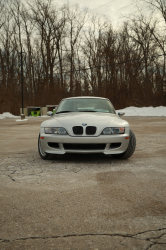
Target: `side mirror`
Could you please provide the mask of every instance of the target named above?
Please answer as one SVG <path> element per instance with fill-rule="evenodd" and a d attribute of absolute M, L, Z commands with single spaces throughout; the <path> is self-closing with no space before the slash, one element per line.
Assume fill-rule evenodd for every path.
<path fill-rule="evenodd" d="M 124 112 L 118 112 L 118 114 L 120 117 L 124 115 L 126 113 Z"/>
<path fill-rule="evenodd" d="M 53 112 L 52 111 L 48 111 L 47 114 L 48 116 L 52 116 L 53 114 Z"/>

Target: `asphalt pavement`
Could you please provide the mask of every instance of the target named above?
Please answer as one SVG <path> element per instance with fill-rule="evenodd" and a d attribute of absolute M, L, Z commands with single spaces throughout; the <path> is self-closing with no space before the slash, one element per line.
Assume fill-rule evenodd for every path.
<path fill-rule="evenodd" d="M 0 250 L 31 249 L 76 250 L 139 250 L 166 250 L 166 117 L 124 117 L 129 123 L 136 136 L 137 142 L 136 151 L 130 159 L 124 160 L 116 160 L 107 155 L 98 154 L 86 155 L 73 154 L 57 156 L 52 160 L 42 160 L 38 154 L 37 143 L 40 125 L 46 118 L 32 118 L 24 122 L 16 122 L 16 118 L 0 120 Z"/>

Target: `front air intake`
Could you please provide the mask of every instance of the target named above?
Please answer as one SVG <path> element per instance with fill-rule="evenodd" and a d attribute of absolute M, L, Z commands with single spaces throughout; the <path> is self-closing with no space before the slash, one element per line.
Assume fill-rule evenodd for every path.
<path fill-rule="evenodd" d="M 81 126 L 74 126 L 73 129 L 73 133 L 76 135 L 82 135 L 83 133 L 83 127 Z"/>
<path fill-rule="evenodd" d="M 76 150 L 74 151 L 81 150 L 104 150 L 106 146 L 106 144 L 102 143 L 104 144 L 93 144 L 87 143 L 89 144 L 83 143 L 85 144 L 77 143 L 64 143 L 63 146 L 65 150 Z"/>
<path fill-rule="evenodd" d="M 59 144 L 54 142 L 48 142 L 48 146 L 52 148 L 59 149 Z"/>
<path fill-rule="evenodd" d="M 87 126 L 86 129 L 86 134 L 89 135 L 94 135 L 96 132 L 96 127 L 94 126 Z"/>

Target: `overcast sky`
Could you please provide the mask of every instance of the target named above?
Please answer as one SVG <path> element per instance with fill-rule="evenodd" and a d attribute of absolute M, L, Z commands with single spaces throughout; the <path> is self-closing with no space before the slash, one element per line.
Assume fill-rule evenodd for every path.
<path fill-rule="evenodd" d="M 71 4 L 79 4 L 79 5 L 81 9 L 87 7 L 94 13 L 98 13 L 99 14 L 104 15 L 112 21 L 113 25 L 124 21 L 127 18 L 123 16 L 128 16 L 132 14 L 137 11 L 138 11 L 136 3 L 136 1 L 132 0 L 97 0 L 99 1 L 93 0 L 80 0 L 82 1 L 74 0 L 61 0 L 61 4 L 67 3 L 67 2 Z M 60 5 L 59 3 L 58 1 L 58 5 Z"/>
<path fill-rule="evenodd" d="M 142 10 L 145 15 L 149 17 L 150 11 L 150 6 L 149 6 L 141 1 L 135 0 L 97 0 L 99 1 L 93 0 L 80 0 L 82 1 L 74 0 L 61 0 L 60 2 L 56 0 L 54 0 L 55 4 L 57 1 L 59 6 L 66 3 L 73 4 L 77 4 L 79 5 L 81 9 L 86 8 L 87 8 L 93 12 L 93 13 L 97 13 L 101 15 L 104 15 L 111 20 L 114 27 L 115 27 L 119 24 L 123 23 L 128 17 L 135 16 L 139 14 L 138 7 L 139 5 L 139 9 L 142 5 Z M 160 20 L 163 18 L 159 15 L 157 15 Z"/>

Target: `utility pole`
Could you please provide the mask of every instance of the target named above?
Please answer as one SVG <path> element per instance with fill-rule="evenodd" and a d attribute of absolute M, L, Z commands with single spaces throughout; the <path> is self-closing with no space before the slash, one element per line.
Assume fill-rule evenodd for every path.
<path fill-rule="evenodd" d="M 21 90 L 22 100 L 22 110 L 21 119 L 25 119 L 25 117 L 23 107 L 23 61 L 22 54 L 25 52 L 22 52 L 22 45 L 21 47 L 21 53 L 20 51 L 21 59 L 21 86 L 22 92 Z"/>

